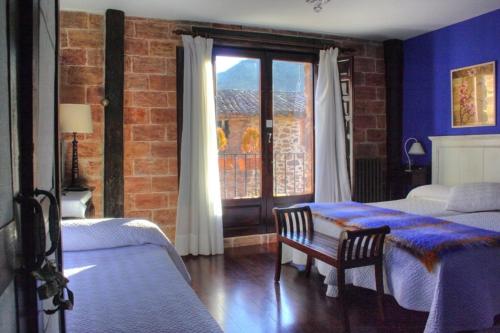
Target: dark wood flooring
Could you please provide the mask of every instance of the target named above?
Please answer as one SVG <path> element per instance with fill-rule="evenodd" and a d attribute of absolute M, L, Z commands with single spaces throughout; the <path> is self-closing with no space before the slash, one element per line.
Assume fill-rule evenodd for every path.
<path fill-rule="evenodd" d="M 325 297 L 326 287 L 323 283 L 323 277 L 314 271 L 308 279 L 302 270 L 290 265 L 282 266 L 281 284 L 275 285 L 273 278 L 275 257 L 274 246 L 250 246 L 225 250 L 225 255 L 206 257 L 184 257 L 186 265 L 193 279 L 193 288 L 226 333 L 261 332 L 269 333 L 276 332 L 344 332 L 339 309 L 339 304 L 336 298 Z M 390 332 L 423 332 L 428 313 L 405 310 L 396 304 L 394 298 L 386 295 L 384 307 L 386 320 L 381 324 L 378 316 L 376 295 L 374 291 L 350 286 L 347 291 L 349 323 L 353 333 Z"/>

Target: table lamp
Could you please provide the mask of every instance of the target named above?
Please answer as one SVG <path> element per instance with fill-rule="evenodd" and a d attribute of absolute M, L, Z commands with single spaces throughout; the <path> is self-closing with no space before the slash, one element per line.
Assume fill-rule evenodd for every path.
<path fill-rule="evenodd" d="M 408 162 L 408 168 L 404 171 L 409 172 L 411 172 L 412 163 L 411 160 L 410 155 L 425 155 L 425 152 L 420 142 L 415 138 L 411 137 L 406 140 L 404 145 L 404 149 Z M 409 151 L 408 148 L 408 143 L 411 143 L 409 142 L 413 142 L 411 145 Z"/>
<path fill-rule="evenodd" d="M 81 104 L 60 104 L 59 112 L 60 120 L 60 128 L 62 133 L 73 133 L 72 150 L 72 158 L 71 183 L 64 189 L 70 191 L 83 191 L 88 189 L 87 187 L 83 186 L 79 178 L 78 157 L 78 148 L 77 133 L 92 133 L 93 129 L 91 109 L 89 105 Z"/>

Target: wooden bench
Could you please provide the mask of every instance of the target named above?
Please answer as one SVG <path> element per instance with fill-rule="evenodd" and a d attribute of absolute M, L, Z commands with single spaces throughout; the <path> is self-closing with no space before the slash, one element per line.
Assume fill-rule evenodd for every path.
<path fill-rule="evenodd" d="M 307 254 L 306 275 L 310 274 L 313 259 L 317 259 L 335 267 L 337 271 L 338 295 L 342 303 L 345 292 L 345 269 L 374 265 L 375 269 L 376 288 L 382 319 L 383 317 L 383 306 L 382 301 L 384 292 L 383 283 L 383 248 L 385 237 L 390 231 L 389 226 L 351 231 L 344 229 L 339 239 L 322 234 L 314 231 L 314 225 L 311 211 L 308 206 L 294 208 L 274 208 L 273 213 L 276 225 L 277 241 L 277 254 L 275 274 L 275 282 L 279 282 L 281 273 L 282 244 L 285 244 Z"/>

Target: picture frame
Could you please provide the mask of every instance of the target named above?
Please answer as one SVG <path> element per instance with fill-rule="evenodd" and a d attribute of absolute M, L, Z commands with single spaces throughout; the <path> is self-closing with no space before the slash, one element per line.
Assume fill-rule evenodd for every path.
<path fill-rule="evenodd" d="M 454 69 L 450 71 L 451 93 L 451 124 L 452 128 L 496 126 L 496 63 L 493 61 L 470 66 Z"/>

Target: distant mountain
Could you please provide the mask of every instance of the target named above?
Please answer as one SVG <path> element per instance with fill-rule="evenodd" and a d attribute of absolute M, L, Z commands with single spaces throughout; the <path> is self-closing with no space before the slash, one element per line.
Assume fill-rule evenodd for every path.
<path fill-rule="evenodd" d="M 259 62 L 252 60 L 244 60 L 225 71 L 217 74 L 217 89 L 258 90 L 260 85 L 259 70 Z M 275 91 L 284 92 L 303 92 L 304 88 L 304 68 L 302 64 L 282 61 L 276 61 L 273 67 L 273 87 Z"/>

